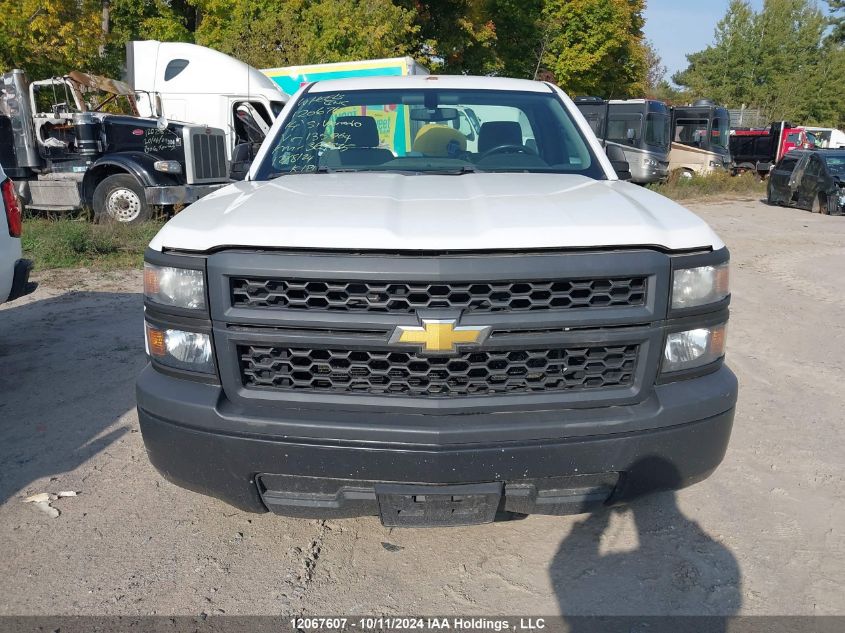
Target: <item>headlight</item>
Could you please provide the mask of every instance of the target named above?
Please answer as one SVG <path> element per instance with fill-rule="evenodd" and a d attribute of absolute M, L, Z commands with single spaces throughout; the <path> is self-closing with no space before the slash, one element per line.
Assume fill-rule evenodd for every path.
<path fill-rule="evenodd" d="M 666 340 L 662 368 L 662 372 L 671 372 L 699 367 L 709 364 L 724 356 L 726 337 L 726 324 L 721 324 L 717 326 L 700 328 L 668 334 Z"/>
<path fill-rule="evenodd" d="M 172 160 L 161 160 L 154 162 L 153 166 L 155 170 L 165 173 L 179 174 L 182 173 L 182 165 L 178 161 Z"/>
<path fill-rule="evenodd" d="M 206 373 L 214 373 L 215 369 L 210 334 L 192 332 L 174 329 L 160 329 L 146 322 L 146 336 L 147 350 L 150 356 L 163 365 L 174 368 Z"/>
<path fill-rule="evenodd" d="M 644 158 L 643 157 L 642 162 L 643 167 L 649 168 L 647 167 L 655 168 L 659 165 L 658 164 L 656 160 L 649 158 Z"/>
<path fill-rule="evenodd" d="M 699 306 L 720 301 L 729 295 L 729 264 L 726 262 L 722 264 L 690 268 L 678 269 L 674 271 L 671 303 L 672 309 L 679 309 Z"/>
<path fill-rule="evenodd" d="M 161 266 L 145 263 L 144 268 L 144 293 L 146 298 L 153 302 L 163 305 L 192 309 L 205 309 L 204 273 L 200 270 L 186 269 L 165 266 Z"/>

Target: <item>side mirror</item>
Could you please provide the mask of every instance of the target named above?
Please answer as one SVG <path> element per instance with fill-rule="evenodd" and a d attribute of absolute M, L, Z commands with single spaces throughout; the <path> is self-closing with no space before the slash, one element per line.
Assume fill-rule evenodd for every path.
<path fill-rule="evenodd" d="M 622 148 L 617 145 L 608 144 L 606 150 L 607 155 L 617 175 L 620 180 L 631 180 L 632 176 L 627 158 Z"/>
<path fill-rule="evenodd" d="M 257 149 L 256 144 L 252 143 L 241 143 L 234 147 L 232 153 L 232 157 L 229 176 L 233 180 L 239 181 L 244 179 L 248 173 L 255 156 Z"/>

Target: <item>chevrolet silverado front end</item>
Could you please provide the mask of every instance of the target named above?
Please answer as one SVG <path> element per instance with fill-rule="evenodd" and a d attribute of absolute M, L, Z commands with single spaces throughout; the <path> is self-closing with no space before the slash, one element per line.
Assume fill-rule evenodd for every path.
<path fill-rule="evenodd" d="M 150 459 L 168 480 L 247 510 L 313 517 L 379 515 L 384 525 L 447 525 L 486 522 L 502 512 L 566 514 L 624 501 L 655 490 L 679 488 L 708 477 L 724 457 L 733 421 L 738 383 L 723 361 L 728 311 L 728 250 L 700 218 L 654 193 L 619 180 L 573 103 L 555 87 L 539 82 L 469 77 L 426 77 L 322 82 L 308 86 L 286 106 L 245 180 L 217 191 L 168 222 L 146 252 L 145 305 L 148 364 L 137 381 L 139 419 Z M 463 133 L 461 115 L 471 108 L 482 123 L 479 135 Z"/>

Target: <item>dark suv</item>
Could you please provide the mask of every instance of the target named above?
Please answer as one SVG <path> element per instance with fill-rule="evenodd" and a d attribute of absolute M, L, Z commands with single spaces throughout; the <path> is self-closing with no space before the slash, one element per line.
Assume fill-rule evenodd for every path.
<path fill-rule="evenodd" d="M 813 212 L 834 215 L 842 215 L 845 211 L 845 157 L 845 150 L 791 150 L 771 169 L 767 193 L 767 203 L 796 207 L 809 210 Z"/>

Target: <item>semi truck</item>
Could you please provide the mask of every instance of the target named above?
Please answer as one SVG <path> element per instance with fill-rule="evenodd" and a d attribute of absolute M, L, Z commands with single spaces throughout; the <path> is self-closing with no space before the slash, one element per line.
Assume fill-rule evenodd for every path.
<path fill-rule="evenodd" d="M 729 170 L 733 164 L 729 148 L 730 115 L 727 109 L 717 105 L 711 100 L 703 99 L 686 106 L 672 107 L 672 138 L 669 171 L 680 170 L 681 176 L 691 176 L 695 174 L 707 175 L 717 170 Z"/>
<path fill-rule="evenodd" d="M 149 219 L 158 207 L 169 208 L 190 203 L 229 182 L 223 130 L 210 127 L 136 116 L 137 106 L 131 89 L 125 83 L 74 71 L 68 75 L 30 83 L 22 70 L 11 70 L 0 77 L 0 163 L 10 178 L 27 209 L 52 212 L 65 212 L 91 207 L 96 220 L 136 223 Z M 108 112 L 120 97 L 127 99 L 129 114 Z"/>
<path fill-rule="evenodd" d="M 648 99 L 606 100 L 596 97 L 576 97 L 575 103 L 586 119 L 594 133 L 604 145 L 613 144 L 618 145 L 624 152 L 630 167 L 633 182 L 643 184 L 660 181 L 666 178 L 669 172 L 670 132 L 671 113 L 667 105 L 660 101 Z"/>
<path fill-rule="evenodd" d="M 210 48 L 187 43 L 147 40 L 128 42 L 126 46 L 126 63 L 128 82 L 136 92 L 140 114 L 153 117 L 164 116 L 169 119 L 213 126 L 225 130 L 227 157 L 231 159 L 232 150 L 236 145 L 246 143 L 260 143 L 289 97 L 279 86 L 260 71 L 237 59 Z"/>

